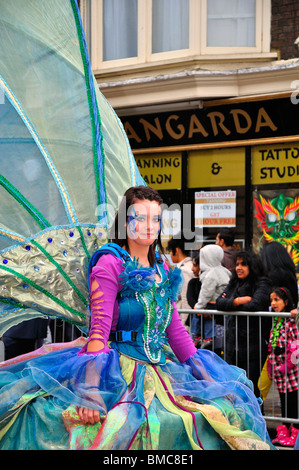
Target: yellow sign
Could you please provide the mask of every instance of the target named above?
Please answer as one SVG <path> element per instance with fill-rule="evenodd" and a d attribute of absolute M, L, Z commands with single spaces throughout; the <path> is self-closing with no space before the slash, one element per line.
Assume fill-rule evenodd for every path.
<path fill-rule="evenodd" d="M 215 149 L 190 152 L 188 162 L 188 188 L 197 188 L 239 186 L 245 184 L 245 148 L 230 148 L 228 149 Z"/>
<path fill-rule="evenodd" d="M 139 155 L 135 157 L 136 163 L 141 175 L 147 184 L 157 190 L 181 189 L 181 178 L 182 158 L 181 153 L 169 153 L 164 154 L 159 154 Z"/>
<path fill-rule="evenodd" d="M 299 143 L 284 144 L 266 145 L 254 148 L 252 155 L 252 182 L 254 185 L 265 184 L 288 183 L 298 183 L 299 179 Z"/>

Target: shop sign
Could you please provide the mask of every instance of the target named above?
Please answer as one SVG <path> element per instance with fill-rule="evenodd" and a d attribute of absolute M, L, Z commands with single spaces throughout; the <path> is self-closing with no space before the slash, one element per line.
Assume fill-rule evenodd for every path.
<path fill-rule="evenodd" d="M 266 184 L 289 183 L 298 183 L 299 179 L 299 143 L 297 144 L 289 143 L 291 144 L 281 144 L 256 147 L 253 148 L 252 159 L 252 181 L 254 185 Z"/>
<path fill-rule="evenodd" d="M 211 188 L 233 186 L 241 186 L 245 184 L 245 149 L 242 147 L 236 147 L 238 148 L 205 150 L 190 152 L 188 156 L 188 188 Z"/>
<path fill-rule="evenodd" d="M 205 191 L 195 192 L 195 227 L 219 227 L 223 226 L 228 227 L 232 227 L 236 226 L 236 191 Z"/>
<path fill-rule="evenodd" d="M 179 189 L 181 188 L 181 174 L 182 158 L 180 153 L 173 153 L 169 154 L 152 154 L 143 156 L 139 155 L 135 157 L 136 163 L 140 173 L 146 184 L 158 190 Z"/>
<path fill-rule="evenodd" d="M 173 112 L 165 112 L 153 114 L 123 117 L 121 118 L 132 149 L 153 148 L 167 146 L 191 145 L 222 142 L 245 141 L 283 136 L 298 135 L 299 108 L 290 97 L 273 99 L 245 101 L 240 103 L 204 105 L 202 109 L 184 110 Z"/>

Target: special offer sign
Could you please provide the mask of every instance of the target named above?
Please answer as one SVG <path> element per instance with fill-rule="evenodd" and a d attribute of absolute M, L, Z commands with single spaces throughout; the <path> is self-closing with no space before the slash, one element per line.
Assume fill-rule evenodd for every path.
<path fill-rule="evenodd" d="M 223 226 L 228 227 L 236 227 L 236 191 L 205 191 L 195 192 L 195 227 L 219 227 Z"/>

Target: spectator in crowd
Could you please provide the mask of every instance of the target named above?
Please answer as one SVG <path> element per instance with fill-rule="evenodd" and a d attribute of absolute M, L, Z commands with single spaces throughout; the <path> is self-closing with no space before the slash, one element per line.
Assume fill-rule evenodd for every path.
<path fill-rule="evenodd" d="M 271 281 L 272 287 L 281 286 L 287 286 L 293 299 L 293 303 L 297 304 L 298 298 L 298 288 L 296 274 L 296 267 L 285 247 L 281 243 L 273 241 L 265 244 L 261 251 L 261 258 L 265 268 L 267 275 Z M 263 400 L 265 400 L 272 384 L 272 382 L 267 371 L 267 358 L 261 372 L 261 375 L 259 381 L 259 386 Z M 294 318 L 296 315 L 297 309 L 295 307 L 291 312 Z M 272 318 L 269 317 L 268 323 L 270 329 L 272 325 Z"/>
<path fill-rule="evenodd" d="M 30 320 L 24 321 L 8 330 L 3 336 L 4 350 L 5 360 L 7 360 L 30 352 L 42 346 L 43 342 L 47 335 L 48 320 L 43 318 L 36 318 Z"/>
<path fill-rule="evenodd" d="M 186 248 L 188 241 L 182 234 L 177 235 L 177 236 L 170 239 L 167 246 L 167 249 L 170 253 L 172 263 L 181 269 L 184 278 L 184 282 L 181 293 L 178 300 L 176 304 L 177 309 L 190 309 L 187 299 L 187 289 L 189 281 L 193 278 L 192 264 L 192 260 L 190 256 L 189 257 L 189 252 Z M 189 331 L 190 317 L 189 313 L 180 313 L 181 320 L 186 329 Z"/>
<path fill-rule="evenodd" d="M 294 447 L 299 432 L 298 425 L 291 424 L 289 427 L 287 421 L 285 424 L 283 418 L 298 419 L 298 370 L 296 353 L 298 348 L 298 331 L 293 317 L 288 317 L 278 316 L 282 312 L 289 312 L 295 307 L 289 289 L 285 287 L 274 287 L 270 295 L 272 311 L 278 313 L 274 318 L 273 327 L 270 334 L 269 349 L 269 357 L 267 365 L 267 369 L 270 377 L 274 380 L 277 386 L 280 398 L 281 408 L 282 424 L 277 427 L 277 434 L 272 443 L 287 447 Z"/>
<path fill-rule="evenodd" d="M 192 270 L 195 277 L 189 281 L 187 289 L 187 300 L 189 305 L 192 310 L 199 299 L 198 298 L 201 286 L 201 282 L 199 279 L 200 266 L 199 265 L 199 252 L 196 252 L 192 258 Z M 191 336 L 194 342 L 200 337 L 200 320 L 198 314 L 193 314 L 191 318 Z"/>
<path fill-rule="evenodd" d="M 192 257 L 192 270 L 194 277 L 189 281 L 187 289 L 187 299 L 189 306 L 193 309 L 198 299 L 199 294 L 201 286 L 201 283 L 199 279 L 200 266 L 199 263 L 199 252 L 196 252 Z"/>
<path fill-rule="evenodd" d="M 194 307 L 196 309 L 216 309 L 216 300 L 221 293 L 223 292 L 229 281 L 231 276 L 230 271 L 220 264 L 224 255 L 223 249 L 216 245 L 207 245 L 200 249 L 199 257 L 200 273 L 199 278 L 201 283 L 201 287 L 197 301 Z M 211 315 L 206 314 L 203 321 L 204 327 L 204 332 L 201 332 L 202 339 L 202 343 L 205 341 L 211 341 L 216 335 L 216 324 L 215 319 L 213 320 Z"/>
<path fill-rule="evenodd" d="M 298 301 L 298 286 L 296 274 L 296 267 L 287 250 L 281 243 L 273 241 L 273 242 L 268 243 L 261 249 L 261 258 L 265 268 L 267 275 L 270 279 L 273 287 L 280 286 L 286 286 L 290 292 L 294 303 L 297 305 Z M 292 316 L 296 316 L 296 309 L 295 309 Z"/>
<path fill-rule="evenodd" d="M 216 302 L 216 306 L 218 310 L 227 311 L 246 311 L 250 312 L 269 311 L 271 283 L 265 274 L 264 266 L 259 256 L 251 251 L 243 251 L 238 253 L 235 270 L 228 285 L 222 294 L 218 298 Z M 228 363 L 236 365 L 245 370 L 248 376 L 253 383 L 256 396 L 259 396 L 258 381 L 262 366 L 267 356 L 267 342 L 269 338 L 270 330 L 268 323 L 265 323 L 263 317 L 261 320 L 261 329 L 258 315 L 242 316 L 231 315 L 229 321 L 226 336 L 225 358 Z"/>
<path fill-rule="evenodd" d="M 236 260 L 237 255 L 239 251 L 233 246 L 235 237 L 234 230 L 231 228 L 222 228 L 218 233 L 216 237 L 216 244 L 222 248 L 224 252 L 224 256 L 222 260 L 222 265 L 231 271 L 235 268 Z"/>

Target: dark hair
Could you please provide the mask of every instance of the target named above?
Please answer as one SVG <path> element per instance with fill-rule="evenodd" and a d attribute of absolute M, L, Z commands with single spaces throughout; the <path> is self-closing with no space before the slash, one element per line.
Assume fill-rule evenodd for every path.
<path fill-rule="evenodd" d="M 296 275 L 296 269 L 295 265 L 285 247 L 281 243 L 273 241 L 267 244 L 262 248 L 261 253 L 261 258 L 267 271 L 269 272 L 278 268 L 284 269 L 288 269 Z"/>
<path fill-rule="evenodd" d="M 274 293 L 284 301 L 286 305 L 285 311 L 288 312 L 290 312 L 295 306 L 291 293 L 288 288 L 284 287 L 274 287 L 273 289 L 272 287 L 271 293 Z"/>
<path fill-rule="evenodd" d="M 189 255 L 189 250 L 186 250 L 186 245 L 191 242 L 190 241 L 188 237 L 188 240 L 181 232 L 173 237 L 169 240 L 167 246 L 167 250 L 175 254 L 176 248 L 180 248 L 183 254 L 188 255 Z"/>
<path fill-rule="evenodd" d="M 235 233 L 233 229 L 229 228 L 221 228 L 218 234 L 219 239 L 223 239 L 225 243 L 226 246 L 232 246 L 234 242 L 235 237 Z"/>
<path fill-rule="evenodd" d="M 195 251 L 197 252 L 194 252 L 192 256 L 192 260 L 194 261 L 196 265 L 199 265 L 199 251 Z"/>
<path fill-rule="evenodd" d="M 147 186 L 136 186 L 128 189 L 125 193 L 121 201 L 113 223 L 110 230 L 110 240 L 122 247 L 124 247 L 128 251 L 129 249 L 127 237 L 127 231 L 125 226 L 128 219 L 128 209 L 138 200 L 145 200 L 156 201 L 161 205 L 163 204 L 163 200 L 157 190 Z M 148 259 L 151 266 L 154 266 L 156 260 L 155 255 L 157 245 L 163 254 L 163 249 L 161 241 L 161 231 L 160 231 L 157 238 L 150 247 L 149 250 Z"/>
<path fill-rule="evenodd" d="M 236 260 L 242 259 L 243 263 L 249 267 L 249 272 L 248 279 L 250 283 L 254 286 L 256 285 L 261 277 L 266 275 L 265 270 L 263 264 L 259 255 L 249 249 L 248 251 L 242 251 L 238 252 Z M 234 284 L 238 279 L 237 273 L 233 269 L 230 284 Z"/>

